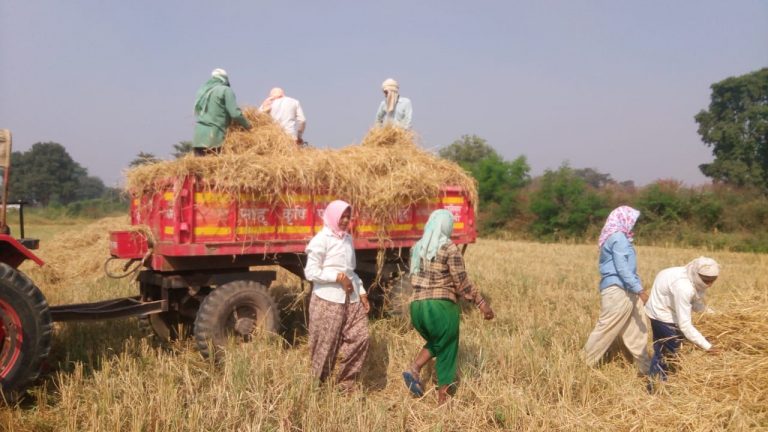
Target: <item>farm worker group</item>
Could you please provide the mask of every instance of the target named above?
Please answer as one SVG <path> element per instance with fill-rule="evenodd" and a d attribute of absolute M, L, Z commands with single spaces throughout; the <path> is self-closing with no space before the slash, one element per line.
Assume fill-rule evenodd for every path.
<path fill-rule="evenodd" d="M 599 259 L 601 308 L 597 324 L 589 336 L 583 351 L 586 362 L 592 366 L 600 362 L 615 340 L 619 338 L 632 356 L 641 374 L 667 381 L 669 367 L 665 359 L 675 354 L 685 338 L 702 349 L 712 352 L 718 351 L 692 324 L 691 311 L 707 311 L 704 300 L 707 291 L 719 276 L 720 267 L 714 259 L 703 257 L 696 258 L 684 267 L 672 267 L 660 271 L 655 279 L 650 295 L 644 289 L 637 273 L 637 262 L 636 253 L 632 243 L 634 226 L 640 215 L 639 211 L 627 206 L 622 206 L 613 210 L 608 217 L 599 237 Z M 653 341 L 653 357 L 649 356 L 647 348 L 648 332 L 646 318 L 650 319 Z M 653 380 L 647 388 L 653 390 Z"/>
<path fill-rule="evenodd" d="M 633 229 L 640 215 L 639 211 L 626 205 L 611 211 L 599 236 L 600 310 L 599 318 L 583 349 L 584 358 L 591 367 L 598 364 L 616 340 L 620 339 L 633 358 L 641 374 L 662 380 L 667 380 L 669 369 L 667 358 L 677 352 L 683 340 L 688 339 L 702 349 L 713 352 L 718 351 L 692 324 L 691 311 L 705 311 L 704 300 L 707 290 L 719 276 L 719 264 L 711 258 L 699 257 L 683 267 L 674 267 L 663 270 L 656 276 L 650 295 L 644 288 L 637 272 L 637 258 L 633 243 Z M 324 227 L 306 246 L 305 278 L 313 283 L 309 309 L 309 339 L 312 373 L 319 383 L 328 382 L 340 357 L 335 380 L 343 391 L 355 391 L 369 347 L 368 314 L 370 306 L 364 285 L 354 270 L 356 266 L 354 244 L 349 230 L 352 208 L 348 203 L 338 200 L 328 205 L 323 214 Z M 487 320 L 494 319 L 494 311 L 467 276 L 462 254 L 450 238 L 453 228 L 453 216 L 448 210 L 436 210 L 430 216 L 421 238 L 411 250 L 409 274 L 414 291 L 410 305 L 411 323 L 425 342 L 402 375 L 406 387 L 414 396 L 421 397 L 425 391 L 420 375 L 421 370 L 430 360 L 435 360 L 438 403 L 443 404 L 455 386 L 459 343 L 460 300 L 472 302 Z M 198 91 L 195 103 L 196 126 L 193 145 L 196 154 L 204 155 L 218 152 L 230 124 L 236 123 L 249 130 L 251 126 L 238 107 L 226 71 L 215 68 L 211 77 Z M 268 114 L 301 146 L 307 119 L 298 100 L 286 96 L 282 88 L 273 88 L 259 109 Z M 399 95 L 399 84 L 392 78 L 381 83 L 384 96 L 376 115 L 376 124 L 410 129 L 412 121 L 412 101 Z M 647 352 L 648 332 L 646 321 L 650 319 L 653 342 L 653 357 Z"/>
<path fill-rule="evenodd" d="M 228 128 L 232 124 L 238 124 L 247 129 L 252 127 L 236 103 L 236 98 L 230 84 L 227 72 L 221 68 L 213 69 L 210 79 L 200 87 L 196 96 L 194 112 L 197 119 L 193 142 L 194 153 L 199 156 L 218 153 L 223 142 Z M 306 117 L 298 99 L 286 96 L 283 88 L 275 87 L 259 107 L 259 111 L 270 115 L 299 146 L 304 144 L 303 136 L 306 126 Z M 380 105 L 376 115 L 376 124 L 380 126 L 391 125 L 410 130 L 412 122 L 412 105 L 410 99 L 399 96 L 399 85 L 396 80 L 389 78 L 382 83 L 384 98 Z"/>

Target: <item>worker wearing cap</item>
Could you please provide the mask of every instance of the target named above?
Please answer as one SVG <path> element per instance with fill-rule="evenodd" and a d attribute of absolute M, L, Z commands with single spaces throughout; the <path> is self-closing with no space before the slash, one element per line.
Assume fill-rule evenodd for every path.
<path fill-rule="evenodd" d="M 258 109 L 262 112 L 269 113 L 274 120 L 293 138 L 297 145 L 303 145 L 303 140 L 302 136 L 306 126 L 306 118 L 302 108 L 298 100 L 285 95 L 285 91 L 282 88 L 276 87 L 271 90 L 269 95 Z"/>
<path fill-rule="evenodd" d="M 392 125 L 406 129 L 411 129 L 412 119 L 412 104 L 410 99 L 403 97 L 399 95 L 399 84 L 393 79 L 389 78 L 382 83 L 382 88 L 385 98 L 380 104 L 376 117 L 376 124 L 379 126 Z"/>
<path fill-rule="evenodd" d="M 194 111 L 197 118 L 197 121 L 193 143 L 193 147 L 196 155 L 203 155 L 207 153 L 218 151 L 224 139 L 230 123 L 235 122 L 248 130 L 252 127 L 237 105 L 234 93 L 230 87 L 228 76 L 225 70 L 217 68 L 212 71 L 211 77 L 197 92 Z"/>
<path fill-rule="evenodd" d="M 650 376 L 667 380 L 668 366 L 664 358 L 676 353 L 685 337 L 703 350 L 714 351 L 713 345 L 694 327 L 691 317 L 691 311 L 704 312 L 707 308 L 703 301 L 707 290 L 719 276 L 719 264 L 712 258 L 698 257 L 683 267 L 675 267 L 664 269 L 656 276 L 649 299 L 645 306 L 646 315 L 650 318 L 653 335 L 654 354 L 651 361 Z"/>

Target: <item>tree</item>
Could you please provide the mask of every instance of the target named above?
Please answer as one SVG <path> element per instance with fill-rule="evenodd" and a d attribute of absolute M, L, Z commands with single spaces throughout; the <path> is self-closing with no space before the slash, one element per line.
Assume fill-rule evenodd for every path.
<path fill-rule="evenodd" d="M 501 228 L 513 217 L 520 212 L 518 194 L 519 190 L 530 182 L 530 168 L 525 157 L 521 156 L 511 162 L 505 161 L 484 139 L 474 135 L 464 135 L 439 152 L 440 156 L 455 162 L 470 172 L 478 182 L 480 230 L 486 231 Z"/>
<path fill-rule="evenodd" d="M 129 165 L 130 168 L 137 167 L 143 165 L 156 163 L 160 161 L 154 154 L 140 151 L 135 159 L 130 162 Z"/>
<path fill-rule="evenodd" d="M 193 143 L 190 141 L 181 141 L 178 143 L 173 145 L 174 151 L 172 155 L 177 159 L 181 158 L 193 151 Z"/>
<path fill-rule="evenodd" d="M 712 147 L 715 159 L 712 163 L 699 165 L 702 173 L 716 181 L 741 186 L 756 186 L 763 189 L 768 189 L 768 67 L 741 76 L 728 78 L 712 85 L 711 101 L 708 110 L 703 110 L 694 117 L 699 126 L 698 131 L 705 145 Z"/>
<path fill-rule="evenodd" d="M 457 163 L 467 170 L 471 170 L 472 166 L 484 159 L 494 156 L 500 158 L 496 151 L 488 144 L 486 140 L 475 135 L 462 135 L 462 137 L 439 151 L 439 155 L 444 158 L 453 161 Z"/>
<path fill-rule="evenodd" d="M 599 189 L 612 184 L 616 183 L 612 178 L 610 174 L 605 173 L 601 173 L 596 170 L 592 168 L 584 168 L 580 169 L 574 169 L 573 172 L 575 175 L 585 181 L 587 184 L 596 189 Z"/>
<path fill-rule="evenodd" d="M 77 199 L 81 181 L 87 177 L 87 170 L 74 161 L 62 145 L 54 142 L 36 143 L 27 152 L 13 152 L 11 160 L 12 165 L 9 186 L 11 200 L 24 200 L 45 205 L 54 202 L 65 204 Z M 92 181 L 89 188 L 93 188 Z"/>
<path fill-rule="evenodd" d="M 589 187 L 568 165 L 564 164 L 557 171 L 547 170 L 540 180 L 539 189 L 531 193 L 530 210 L 537 218 L 532 225 L 533 233 L 542 238 L 566 236 L 582 236 L 591 224 L 598 222 L 607 216 L 608 210 L 604 199 Z"/>

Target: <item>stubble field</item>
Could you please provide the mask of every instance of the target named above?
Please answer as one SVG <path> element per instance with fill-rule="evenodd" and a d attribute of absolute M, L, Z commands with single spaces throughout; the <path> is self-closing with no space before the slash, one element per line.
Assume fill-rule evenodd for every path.
<path fill-rule="evenodd" d="M 710 291 L 709 303 L 717 313 L 693 318 L 706 337 L 724 348 L 721 354 L 709 355 L 684 344 L 677 374 L 652 396 L 633 366 L 619 354 L 594 370 L 583 364 L 579 352 L 595 322 L 599 307 L 596 245 L 543 244 L 483 239 L 468 248 L 466 258 L 470 276 L 492 302 L 498 318 L 487 323 L 476 311 L 467 309 L 462 318 L 459 366 L 461 381 L 454 399 L 438 408 L 433 383 L 423 399 L 411 399 L 399 376 L 423 342 L 402 318 L 371 320 L 371 347 L 359 394 L 345 395 L 326 387 L 317 388 L 310 377 L 306 338 L 289 345 L 282 337 L 263 335 L 254 343 L 231 348 L 226 362 L 218 367 L 200 357 L 189 342 L 161 348 L 140 330 L 136 319 L 89 323 L 57 324 L 48 375 L 19 407 L 0 408 L 0 430 L 25 431 L 256 431 L 347 431 L 628 430 L 735 430 L 768 429 L 768 256 L 644 246 L 640 237 L 637 243 L 640 274 L 648 289 L 656 272 L 668 266 L 682 265 L 703 253 L 721 262 L 723 274 Z M 135 285 L 95 277 L 101 265 L 88 254 L 103 247 L 103 260 L 108 252 L 104 229 L 123 220 L 105 220 L 87 226 L 65 227 L 65 231 L 44 239 L 40 255 L 53 264 L 48 269 L 22 268 L 38 284 L 52 304 L 91 301 L 136 294 Z M 429 366 L 424 375 L 426 382 L 435 377 Z M 291 285 L 290 278 L 281 278 L 282 285 Z"/>

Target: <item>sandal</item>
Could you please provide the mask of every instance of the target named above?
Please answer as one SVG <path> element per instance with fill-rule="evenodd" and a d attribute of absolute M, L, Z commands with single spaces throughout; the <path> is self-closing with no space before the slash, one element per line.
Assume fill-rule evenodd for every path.
<path fill-rule="evenodd" d="M 415 374 L 409 371 L 404 371 L 402 374 L 405 384 L 408 389 L 414 396 L 418 397 L 422 397 L 424 394 L 421 383 Z"/>

